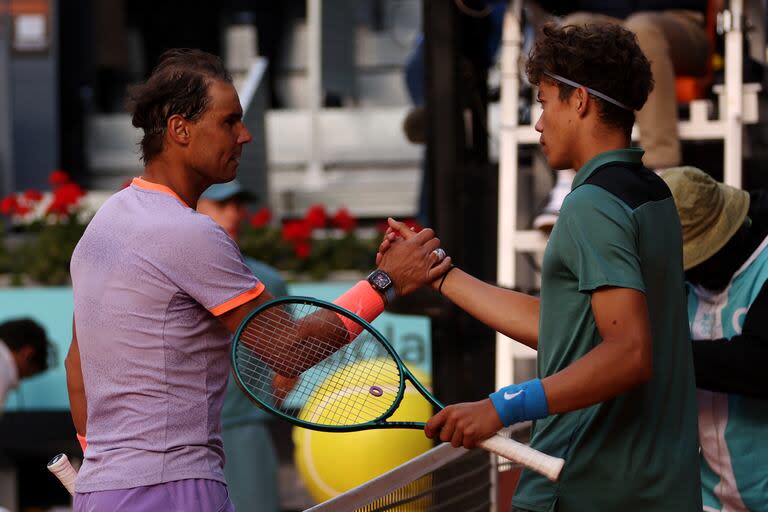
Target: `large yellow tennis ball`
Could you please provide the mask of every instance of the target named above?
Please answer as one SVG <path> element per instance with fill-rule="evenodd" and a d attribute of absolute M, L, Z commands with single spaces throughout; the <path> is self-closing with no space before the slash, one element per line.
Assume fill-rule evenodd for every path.
<path fill-rule="evenodd" d="M 307 490 L 317 502 L 322 502 L 366 482 L 430 449 L 433 444 L 424 434 L 422 430 L 406 429 L 382 429 L 343 433 L 315 431 L 294 426 L 293 433 L 295 464 Z M 315 395 L 323 398 L 310 398 L 302 409 L 300 418 L 322 417 L 329 424 L 327 410 L 331 410 L 336 400 L 360 400 L 366 397 L 367 390 L 345 388 L 343 383 L 351 381 L 349 376 L 365 370 L 370 361 L 364 361 L 328 378 Z M 432 406 L 412 387 L 408 386 L 400 406 L 388 420 L 393 421 L 417 421 L 424 422 L 432 416 Z M 421 372 L 412 370 L 416 378 L 426 386 L 430 384 L 429 377 Z M 379 385 L 387 392 L 388 383 L 384 382 Z"/>

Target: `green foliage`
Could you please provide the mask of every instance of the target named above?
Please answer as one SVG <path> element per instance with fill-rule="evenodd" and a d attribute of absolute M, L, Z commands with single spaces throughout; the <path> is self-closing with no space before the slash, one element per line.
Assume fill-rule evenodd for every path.
<path fill-rule="evenodd" d="M 297 241 L 286 240 L 283 228 L 267 226 L 254 227 L 246 224 L 241 233 L 240 246 L 244 254 L 298 277 L 305 277 L 315 280 L 326 279 L 331 272 L 342 270 L 353 270 L 361 272 L 369 272 L 375 265 L 375 254 L 380 241 L 378 236 L 372 235 L 368 237 L 359 236 L 355 231 L 343 232 L 336 230 L 314 229 L 309 236 Z"/>
<path fill-rule="evenodd" d="M 85 192 L 64 172 L 57 169 L 48 177 L 52 191 L 45 193 L 33 190 L 12 194 L 0 200 L 0 219 L 7 223 L 0 228 L 0 281 L 14 285 L 66 285 L 70 283 L 69 270 L 71 256 L 90 219 L 80 204 Z M 304 218 L 271 224 L 271 212 L 265 208 L 254 214 L 243 224 L 239 243 L 243 253 L 289 273 L 295 277 L 322 280 L 332 272 L 342 270 L 366 272 L 374 267 L 376 251 L 380 240 L 378 233 L 361 236 L 355 220 L 344 207 L 330 217 L 322 205 L 314 205 L 308 209 Z"/>
<path fill-rule="evenodd" d="M 49 175 L 50 192 L 45 194 L 37 190 L 28 190 L 22 193 L 11 194 L 0 200 L 0 212 L 8 223 L 0 228 L 0 275 L 8 277 L 9 284 L 18 286 L 27 284 L 55 286 L 69 284 L 69 266 L 72 253 L 83 233 L 90 217 L 83 214 L 81 200 L 85 193 L 77 184 L 73 183 L 64 171 L 56 170 Z"/>
<path fill-rule="evenodd" d="M 49 224 L 41 222 L 35 222 L 24 229 L 25 235 L 17 246 L 9 251 L 11 283 L 17 285 L 28 283 L 51 286 L 69 285 L 69 267 L 72 253 L 76 245 L 86 228 L 86 224 L 78 220 L 77 215 L 73 213 L 58 222 Z"/>
<path fill-rule="evenodd" d="M 32 190 L 7 196 L 0 201 L 0 211 L 7 223 L 0 232 L 0 282 L 17 286 L 30 284 L 53 286 L 70 284 L 69 267 L 72 254 L 90 219 L 82 209 L 81 202 L 84 192 L 61 171 L 55 171 L 51 176 L 52 192 L 45 194 Z M 303 219 L 271 224 L 271 211 L 264 209 L 251 216 L 241 229 L 240 246 L 244 254 L 271 265 L 296 277 L 317 280 L 325 279 L 331 272 L 342 270 L 366 272 L 374 267 L 376 250 L 381 237 L 375 233 L 362 237 L 356 227 L 357 222 L 343 207 L 331 218 L 320 204 L 311 207 Z"/>

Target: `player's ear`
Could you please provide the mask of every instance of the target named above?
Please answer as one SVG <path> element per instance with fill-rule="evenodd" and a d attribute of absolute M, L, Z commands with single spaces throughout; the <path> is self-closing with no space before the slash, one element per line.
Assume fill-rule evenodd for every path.
<path fill-rule="evenodd" d="M 174 114 L 168 119 L 166 129 L 168 136 L 175 142 L 181 145 L 186 145 L 189 143 L 190 135 L 190 128 L 189 123 L 182 115 Z"/>
<path fill-rule="evenodd" d="M 576 111 L 580 116 L 586 115 L 590 102 L 590 98 L 586 88 L 582 87 L 577 87 L 573 95 Z"/>

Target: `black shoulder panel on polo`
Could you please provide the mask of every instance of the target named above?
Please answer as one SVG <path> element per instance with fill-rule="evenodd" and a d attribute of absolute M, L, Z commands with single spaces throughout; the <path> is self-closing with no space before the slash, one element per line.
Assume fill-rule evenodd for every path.
<path fill-rule="evenodd" d="M 590 184 L 604 189 L 619 198 L 633 210 L 648 202 L 659 201 L 671 197 L 671 192 L 663 180 L 653 172 L 641 165 L 621 162 L 612 162 L 604 165 L 595 170 L 590 177 L 585 180 L 584 184 Z"/>

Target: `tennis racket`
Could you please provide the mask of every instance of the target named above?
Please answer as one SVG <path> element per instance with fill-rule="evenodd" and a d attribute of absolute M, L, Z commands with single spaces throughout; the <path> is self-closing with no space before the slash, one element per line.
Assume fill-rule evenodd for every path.
<path fill-rule="evenodd" d="M 77 476 L 77 472 L 71 464 L 66 454 L 60 453 L 54 457 L 48 462 L 47 467 L 60 481 L 68 491 L 73 496 L 75 492 L 75 480 Z"/>
<path fill-rule="evenodd" d="M 408 370 L 389 342 L 365 320 L 335 304 L 307 297 L 282 297 L 259 306 L 244 319 L 235 334 L 231 355 L 233 372 L 237 383 L 246 395 L 263 409 L 300 427 L 329 432 L 347 432 L 371 429 L 397 428 L 424 429 L 425 423 L 413 421 L 388 421 L 403 399 L 408 380 L 430 404 L 440 409 L 444 407 Z M 520 464 L 556 481 L 564 464 L 565 460 L 547 455 L 513 440 L 494 435 L 478 444 L 482 448 Z"/>

